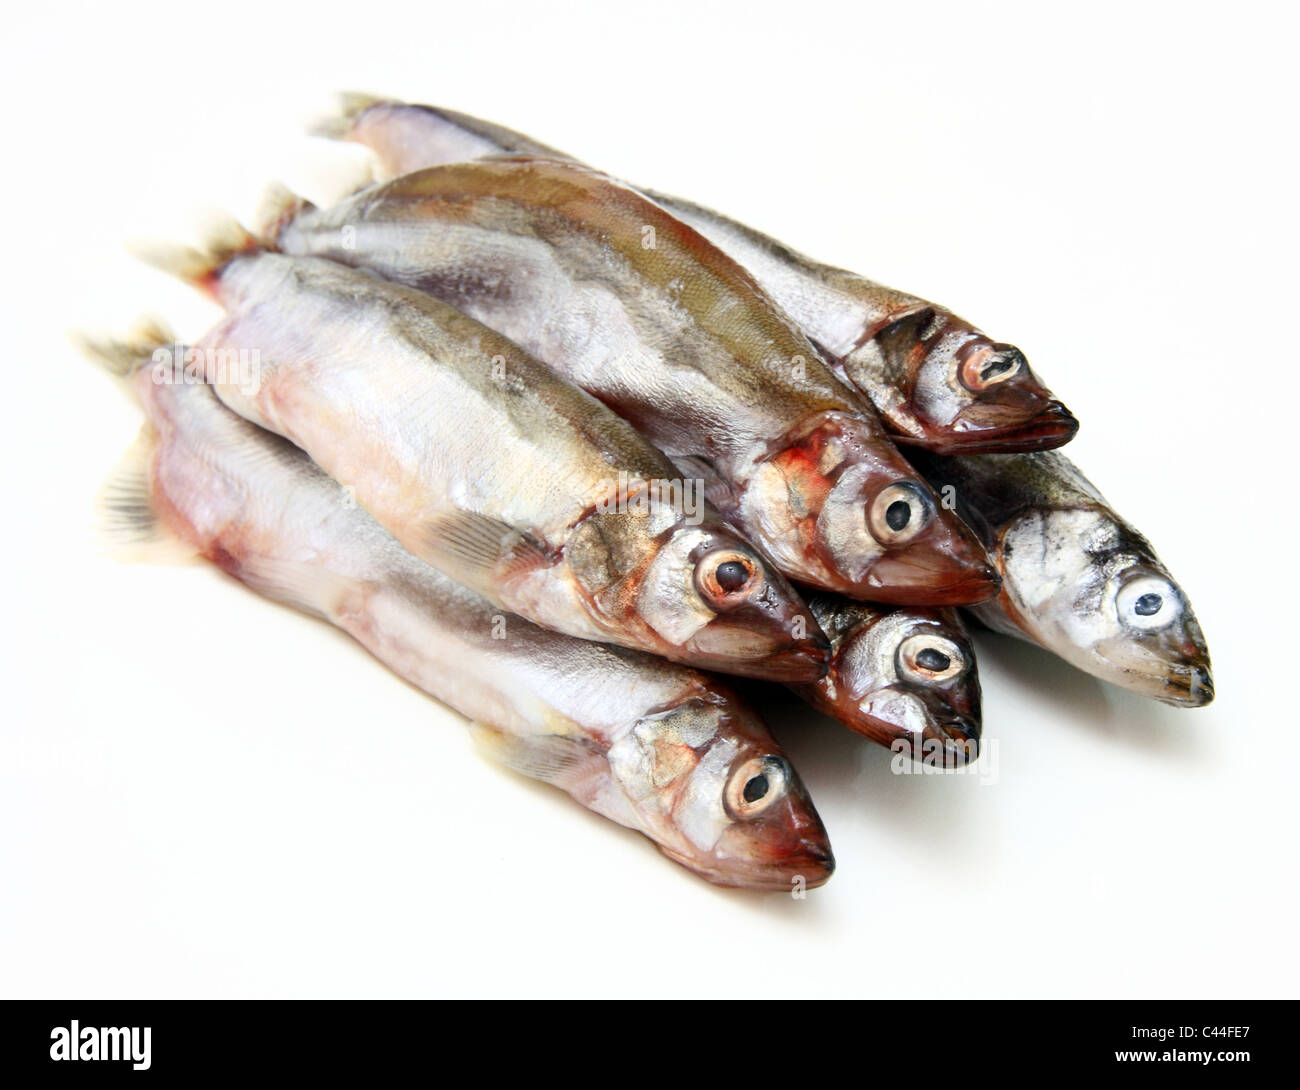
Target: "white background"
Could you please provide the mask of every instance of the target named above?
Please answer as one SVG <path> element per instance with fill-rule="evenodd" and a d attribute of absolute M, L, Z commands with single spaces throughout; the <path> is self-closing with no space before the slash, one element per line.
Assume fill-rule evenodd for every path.
<path fill-rule="evenodd" d="M 2 725 L 0 764 L 0 993 L 12 996 L 783 995 L 1228 997 L 1296 994 L 1296 688 L 1296 282 L 1294 18 L 1277 5 L 642 4 L 262 3 L 22 5 L 5 16 L 1 302 L 5 340 Z M 127 258 L 124 241 L 190 234 L 213 205 L 249 216 L 270 179 L 325 198 L 360 168 L 361 153 L 301 136 L 303 123 L 350 87 L 435 102 L 501 121 L 630 179 L 717 206 L 820 257 L 942 302 L 1022 349 L 1084 424 L 1070 455 L 1156 544 L 1193 599 L 1214 652 L 1218 702 L 1194 713 L 1141 701 L 1004 638 L 980 639 L 986 734 L 998 756 L 997 780 L 891 775 L 889 754 L 790 704 L 772 717 L 829 825 L 840 870 L 805 901 L 714 889 L 559 794 L 486 764 L 454 716 L 395 679 L 337 632 L 262 601 L 205 567 L 126 567 L 97 555 L 90 534 L 93 493 L 137 429 L 139 412 L 67 344 L 68 330 L 121 331 L 140 313 L 162 313 L 190 337 L 215 316 L 208 303 Z"/>

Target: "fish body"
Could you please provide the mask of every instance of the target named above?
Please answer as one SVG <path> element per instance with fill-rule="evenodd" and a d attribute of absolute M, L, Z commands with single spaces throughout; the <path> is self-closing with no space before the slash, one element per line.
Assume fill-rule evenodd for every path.
<path fill-rule="evenodd" d="M 760 720 L 713 678 L 655 657 L 553 633 L 502 611 L 411 555 L 301 450 L 228 411 L 206 384 L 156 383 L 145 367 L 130 378 L 148 414 L 144 448 L 114 508 L 136 530 L 153 520 L 263 595 L 325 619 L 352 636 L 394 672 L 466 716 L 486 751 L 524 774 L 559 786 L 587 808 L 649 837 L 665 854 L 714 883 L 789 891 L 796 879 L 814 887 L 829 878 L 834 863 L 824 828 L 795 772 Z"/>
<path fill-rule="evenodd" d="M 631 189 L 584 167 L 552 160 L 468 162 L 417 172 L 354 195 L 328 210 L 299 206 L 277 219 L 276 245 L 287 254 L 328 257 L 429 293 L 503 334 L 612 408 L 679 464 L 726 483 L 711 496 L 722 514 L 768 553 L 781 571 L 798 581 L 862 598 L 923 604 L 977 602 L 993 593 L 997 580 L 970 531 L 947 513 L 889 441 L 870 406 L 835 378 L 812 345 L 736 264 L 692 230 Z"/>
<path fill-rule="evenodd" d="M 995 341 L 945 307 L 814 260 L 757 231 L 703 206 L 647 188 L 641 191 L 738 262 L 825 353 L 840 378 L 870 398 L 897 442 L 947 453 L 1010 452 L 1047 449 L 1067 443 L 1077 431 L 1077 421 L 1033 373 L 1023 353 L 1013 345 Z M 388 176 L 455 162 L 502 155 L 575 160 L 522 134 L 470 116 L 441 108 L 355 97 L 329 127 L 326 134 L 361 143 L 375 152 Z"/>
<path fill-rule="evenodd" d="M 1199 707 L 1212 701 L 1214 690 L 1207 644 L 1188 598 L 1141 533 L 1117 514 L 1091 482 L 1059 451 L 1030 454 L 963 457 L 918 456 L 915 460 L 936 487 L 953 486 L 960 513 L 981 535 L 1003 578 L 1000 596 L 973 609 L 975 616 L 994 630 L 1035 642 L 1089 673 L 1134 692 L 1177 706 Z"/>
<path fill-rule="evenodd" d="M 963 765 L 977 758 L 981 733 L 981 691 L 973 646 L 955 609 L 901 607 L 892 609 L 824 594 L 810 596 L 809 604 L 831 642 L 832 658 L 828 675 L 816 682 L 792 686 L 809 704 L 871 740 L 925 760 L 941 759 L 948 766 Z"/>
<path fill-rule="evenodd" d="M 653 485 L 677 477 L 674 466 L 616 415 L 502 337 L 427 295 L 329 261 L 287 257 L 253 247 L 216 259 L 203 280 L 227 314 L 196 349 L 219 398 L 245 418 L 293 441 L 339 482 L 410 551 L 497 604 L 556 631 L 645 650 L 694 665 L 779 680 L 812 680 L 825 671 L 826 642 L 798 595 L 758 552 L 702 502 L 689 505 Z M 223 361 L 254 354 L 258 363 L 255 381 Z"/>

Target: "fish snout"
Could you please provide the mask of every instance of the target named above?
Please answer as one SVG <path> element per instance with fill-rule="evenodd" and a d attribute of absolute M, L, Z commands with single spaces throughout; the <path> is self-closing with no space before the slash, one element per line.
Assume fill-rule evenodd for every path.
<path fill-rule="evenodd" d="M 1049 449 L 1068 443 L 1078 431 L 1078 418 L 1036 378 L 1021 350 L 1012 345 L 972 343 L 959 352 L 958 378 L 970 398 L 947 429 L 947 437 L 924 445 L 952 454 L 1015 453 Z"/>
<path fill-rule="evenodd" d="M 1025 453 L 1056 448 L 1072 441 L 1079 428 L 1079 422 L 1062 402 L 1054 398 L 1044 400 L 1036 396 L 1026 399 L 1025 408 L 1017 414 L 1024 418 L 1022 422 L 996 427 L 988 427 L 973 433 L 973 438 L 961 453 Z M 1042 407 L 1032 408 L 1035 403 Z"/>
<path fill-rule="evenodd" d="M 798 849 L 785 863 L 783 868 L 787 876 L 781 888 L 789 889 L 801 880 L 805 889 L 818 888 L 827 882 L 835 870 L 835 860 L 828 841 L 823 836 L 820 840 L 808 838 L 801 841 Z"/>
<path fill-rule="evenodd" d="M 760 666 L 762 673 L 757 675 L 768 680 L 784 683 L 799 683 L 819 680 L 827 674 L 831 662 L 832 650 L 829 639 L 819 632 L 815 637 L 808 637 L 801 645 L 782 652 L 777 652 L 763 660 Z"/>
<path fill-rule="evenodd" d="M 927 736 L 942 745 L 946 767 L 958 767 L 973 763 L 979 759 L 982 726 L 978 720 L 961 717 L 937 725 L 933 731 L 927 731 Z"/>
<path fill-rule="evenodd" d="M 1178 706 L 1192 708 L 1206 706 L 1213 701 L 1215 694 L 1214 684 L 1211 670 L 1208 664 L 1191 664 L 1178 672 L 1168 680 L 1170 695 L 1165 701 Z"/>
<path fill-rule="evenodd" d="M 829 879 L 835 868 L 835 861 L 826 830 L 803 786 L 791 770 L 789 792 L 772 810 L 755 819 L 732 821 L 711 849 L 700 851 L 689 847 L 677 848 L 660 843 L 660 850 L 705 879 L 716 884 L 756 890 L 794 892 L 819 887 Z"/>
<path fill-rule="evenodd" d="M 761 829 L 755 828 L 755 841 L 745 864 L 737 870 L 743 877 L 742 884 L 750 888 L 786 891 L 817 888 L 825 884 L 834 872 L 835 862 L 828 838 L 818 819 L 815 827 L 792 839 L 760 844 Z"/>

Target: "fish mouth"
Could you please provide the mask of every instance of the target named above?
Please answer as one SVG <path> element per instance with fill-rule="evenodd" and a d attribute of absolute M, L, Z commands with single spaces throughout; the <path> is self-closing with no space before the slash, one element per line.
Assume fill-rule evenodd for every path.
<path fill-rule="evenodd" d="M 908 757 L 918 764 L 953 769 L 975 764 L 980 756 L 980 728 L 978 724 L 958 722 L 928 724 L 919 735 L 896 728 L 894 738 L 887 744 L 894 753 Z"/>
<path fill-rule="evenodd" d="M 923 736 L 924 740 L 941 746 L 945 767 L 960 767 L 974 763 L 979 759 L 982 731 L 980 721 L 959 717 L 928 725 Z"/>
<path fill-rule="evenodd" d="M 982 426 L 966 418 L 967 430 L 952 429 L 939 436 L 920 437 L 905 435 L 892 436 L 897 443 L 943 454 L 955 455 L 1024 453 L 1054 449 L 1072 441 L 1079 429 L 1079 421 L 1062 402 L 1052 399 L 1032 418 L 1020 423 L 996 426 Z"/>
<path fill-rule="evenodd" d="M 779 859 L 722 861 L 714 857 L 694 857 L 661 844 L 657 845 L 663 854 L 714 885 L 757 891 L 789 893 L 793 890 L 819 888 L 829 880 L 835 869 L 835 861 L 828 842 L 823 839 L 803 838 L 795 847 L 781 851 Z"/>
<path fill-rule="evenodd" d="M 901 718 L 888 716 L 886 707 L 877 707 L 869 711 L 859 702 L 848 699 L 842 701 L 816 702 L 851 731 L 893 750 L 902 742 L 902 752 L 917 761 L 934 763 L 936 757 L 941 757 L 944 767 L 951 768 L 972 764 L 979 758 L 982 727 L 977 715 L 973 717 L 954 712 L 951 708 L 938 709 L 927 707 L 924 728 L 909 727 Z"/>
<path fill-rule="evenodd" d="M 1196 665 L 1178 669 L 1174 675 L 1154 675 L 1151 679 L 1162 682 L 1165 688 L 1163 694 L 1157 694 L 1156 699 L 1175 706 L 1193 708 L 1206 706 L 1212 702 L 1215 696 L 1213 677 L 1208 665 Z"/>
<path fill-rule="evenodd" d="M 1104 668 L 1089 670 L 1093 674 L 1128 691 L 1177 707 L 1194 708 L 1206 706 L 1214 700 L 1215 692 L 1212 670 L 1207 657 L 1198 655 L 1190 658 L 1152 662 L 1149 658 L 1140 665 L 1124 661 L 1122 657 L 1102 651 L 1094 662 L 1099 662 Z"/>
<path fill-rule="evenodd" d="M 939 571 L 904 559 L 885 556 L 874 565 L 867 581 L 871 600 L 891 604 L 919 606 L 958 606 L 975 604 L 996 597 L 1001 591 L 1002 579 L 996 568 L 986 562 L 952 575 L 951 570 Z"/>
<path fill-rule="evenodd" d="M 1052 449 L 1064 445 L 1073 439 L 1079 430 L 1079 421 L 1061 401 L 1051 400 L 1039 414 L 1023 424 L 991 429 L 982 434 L 977 447 L 967 448 L 966 452 L 993 453 L 1021 453 Z"/>

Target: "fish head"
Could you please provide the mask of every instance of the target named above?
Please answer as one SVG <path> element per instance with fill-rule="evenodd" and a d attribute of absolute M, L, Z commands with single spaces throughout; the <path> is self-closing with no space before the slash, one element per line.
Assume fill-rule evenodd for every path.
<path fill-rule="evenodd" d="M 1199 707 L 1213 700 L 1214 690 L 1208 647 L 1187 596 L 1137 531 L 1105 510 L 1088 507 L 1031 511 L 1013 522 L 1002 534 L 998 550 L 1004 575 L 1004 605 L 1010 619 L 1039 642 L 1087 672 L 1136 693 L 1178 706 Z"/>
<path fill-rule="evenodd" d="M 609 763 L 613 777 L 664 854 L 715 884 L 788 891 L 800 883 L 806 889 L 824 884 L 835 867 L 826 831 L 800 779 L 762 723 L 733 697 L 716 689 L 692 694 L 674 706 L 644 716 L 610 748 Z"/>
<path fill-rule="evenodd" d="M 996 595 L 1000 579 L 972 531 L 941 504 L 935 494 L 870 420 L 853 413 L 831 412 L 787 437 L 776 450 L 758 464 L 741 503 L 745 518 L 762 528 L 764 541 L 784 571 L 819 588 L 870 601 L 924 605 L 973 603 Z"/>
<path fill-rule="evenodd" d="M 824 675 L 829 659 L 829 642 L 798 593 L 762 553 L 713 514 L 705 512 L 699 520 L 653 505 L 647 514 L 623 513 L 591 516 L 577 527 L 567 551 L 575 576 L 601 613 L 630 618 L 652 633 L 653 650 L 669 658 L 703 668 L 779 681 L 810 681 Z"/>
<path fill-rule="evenodd" d="M 959 618 L 953 610 L 920 608 L 878 609 L 861 604 L 838 601 L 827 607 L 835 611 L 832 664 L 825 680 L 802 688 L 813 703 L 855 731 L 883 745 L 892 746 L 902 739 L 915 749 L 917 757 L 939 751 L 948 767 L 967 763 L 977 758 L 981 733 L 981 693 L 973 648 Z"/>
<path fill-rule="evenodd" d="M 1025 356 L 1016 346 L 997 342 L 958 317 L 938 307 L 920 306 L 894 317 L 843 361 L 850 379 L 857 371 L 865 389 L 888 391 L 881 413 L 898 433 L 898 441 L 950 454 L 1007 453 L 1050 449 L 1067 443 L 1078 431 L 1078 421 L 1033 373 Z"/>

